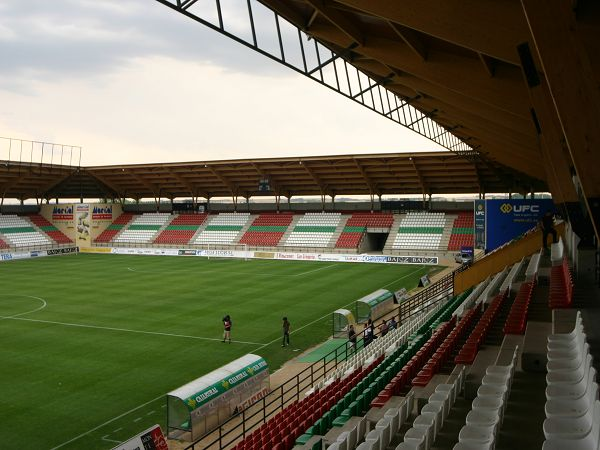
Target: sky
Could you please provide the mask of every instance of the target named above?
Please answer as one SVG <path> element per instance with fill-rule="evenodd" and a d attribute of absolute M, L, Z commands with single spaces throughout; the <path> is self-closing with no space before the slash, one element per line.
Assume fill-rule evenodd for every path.
<path fill-rule="evenodd" d="M 0 4 L 0 136 L 82 146 L 81 165 L 91 165 L 295 156 L 429 151 L 445 150 L 436 144 L 295 72 L 177 13 L 153 0 L 3 0 Z M 246 0 L 222 0 L 226 24 L 233 31 L 243 33 Z M 0 139 L 0 159 L 8 159 L 8 141 Z M 268 23 L 270 16 L 256 12 L 257 22 Z"/>

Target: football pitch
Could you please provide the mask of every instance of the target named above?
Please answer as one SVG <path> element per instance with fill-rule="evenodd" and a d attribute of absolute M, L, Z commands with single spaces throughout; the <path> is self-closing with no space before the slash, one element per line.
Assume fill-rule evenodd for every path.
<path fill-rule="evenodd" d="M 309 348 L 327 339 L 331 333 L 331 312 L 379 288 L 393 290 L 416 287 L 420 276 L 436 269 L 430 266 L 258 260 L 210 259 L 186 257 L 126 256 L 81 254 L 0 263 L 0 449 L 109 449 L 155 423 L 166 426 L 165 394 L 178 387 L 247 353 L 255 353 L 266 358 L 272 371 Z M 292 324 L 291 347 L 281 348 L 281 318 L 286 315 Z M 222 318 L 226 313 L 232 317 L 232 344 L 222 344 Z"/>

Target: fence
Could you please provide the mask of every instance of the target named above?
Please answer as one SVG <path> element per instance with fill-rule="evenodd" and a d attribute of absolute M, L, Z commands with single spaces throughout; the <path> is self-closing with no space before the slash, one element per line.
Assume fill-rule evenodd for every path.
<path fill-rule="evenodd" d="M 354 352 L 344 343 L 272 391 L 266 396 L 238 414 L 232 417 L 214 430 L 208 433 L 184 449 L 195 450 L 224 449 L 230 446 L 238 440 L 243 438 L 256 427 L 265 422 L 283 408 L 294 401 L 300 399 L 301 394 L 336 370 L 339 364 L 347 359 Z M 400 304 L 394 311 L 394 315 L 399 325 L 410 322 L 415 318 L 421 316 L 424 312 L 433 308 L 453 295 L 453 283 L 454 271 Z M 364 342 L 361 337 L 357 342 L 356 352 L 364 347 Z"/>

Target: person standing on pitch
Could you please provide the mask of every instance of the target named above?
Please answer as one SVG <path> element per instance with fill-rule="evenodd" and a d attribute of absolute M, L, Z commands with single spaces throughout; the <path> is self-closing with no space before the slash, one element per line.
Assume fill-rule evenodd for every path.
<path fill-rule="evenodd" d="M 283 347 L 290 344 L 289 337 L 290 326 L 290 322 L 288 321 L 287 317 L 283 317 L 282 322 L 283 339 L 282 346 Z"/>
<path fill-rule="evenodd" d="M 231 328 L 232 324 L 231 319 L 229 315 L 226 315 L 223 319 L 224 332 L 223 335 L 223 341 L 224 343 L 227 339 L 231 344 Z"/>

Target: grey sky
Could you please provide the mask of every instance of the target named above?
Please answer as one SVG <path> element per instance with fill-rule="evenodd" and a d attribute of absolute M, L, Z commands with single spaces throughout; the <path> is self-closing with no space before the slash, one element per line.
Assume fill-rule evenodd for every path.
<path fill-rule="evenodd" d="M 438 150 L 436 145 L 233 41 L 151 0 L 27 0 L 3 0 L 0 8 L 0 135 L 83 145 L 85 164 L 166 161 L 254 157 L 401 151 Z M 222 0 L 226 26 L 248 36 L 244 28 L 245 0 Z M 271 15 L 257 8 L 254 12 L 258 21 L 269 24 Z M 262 34 L 258 38 L 264 43 L 273 43 L 272 36 Z M 7 157 L 0 145 L 0 159 Z"/>

